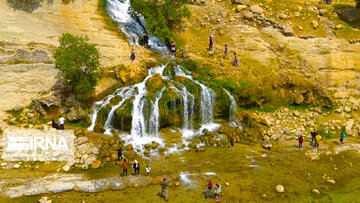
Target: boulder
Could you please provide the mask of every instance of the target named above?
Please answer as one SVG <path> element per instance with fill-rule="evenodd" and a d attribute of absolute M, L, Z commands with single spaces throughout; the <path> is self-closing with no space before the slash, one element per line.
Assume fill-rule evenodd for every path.
<path fill-rule="evenodd" d="M 190 148 L 196 148 L 196 143 L 191 143 L 187 146 Z"/>
<path fill-rule="evenodd" d="M 283 32 L 284 35 L 287 36 L 294 36 L 295 34 L 294 30 L 293 30 L 292 26 L 287 26 L 285 30 Z"/>
<path fill-rule="evenodd" d="M 317 20 L 313 20 L 312 23 L 313 28 L 316 29 L 317 28 L 319 24 Z"/>
<path fill-rule="evenodd" d="M 253 4 L 255 5 L 250 6 L 250 10 L 251 12 L 256 14 L 260 14 L 264 13 L 264 10 L 257 4 Z"/>
<path fill-rule="evenodd" d="M 281 19 L 287 19 L 288 17 L 286 14 L 282 13 L 281 13 L 277 16 Z"/>
<path fill-rule="evenodd" d="M 328 179 L 327 181 L 328 183 L 335 184 L 336 183 L 335 180 L 331 179 Z"/>
<path fill-rule="evenodd" d="M 236 10 L 238 12 L 240 12 L 247 8 L 247 6 L 245 5 L 237 5 Z"/>
<path fill-rule="evenodd" d="M 87 137 L 80 137 L 76 139 L 75 142 L 79 145 L 83 144 L 88 142 L 89 138 Z"/>
<path fill-rule="evenodd" d="M 134 145 L 130 144 L 125 147 L 126 151 L 132 151 L 133 150 L 133 146 Z"/>
<path fill-rule="evenodd" d="M 53 201 L 47 198 L 49 197 L 45 196 L 39 199 L 39 203 L 50 203 Z"/>
<path fill-rule="evenodd" d="M 281 185 L 277 185 L 275 188 L 276 192 L 279 193 L 283 193 L 285 191 L 283 186 Z"/>
<path fill-rule="evenodd" d="M 67 115 L 67 119 L 72 122 L 77 121 L 79 121 L 87 118 L 87 114 L 82 108 L 78 107 L 71 107 L 70 111 L 65 115 Z"/>
<path fill-rule="evenodd" d="M 113 177 L 109 178 L 109 180 L 111 185 L 111 189 L 116 190 L 121 190 L 125 189 L 125 186 L 121 177 Z"/>
<path fill-rule="evenodd" d="M 352 130 L 354 123 L 354 119 L 352 119 L 348 120 L 345 124 L 345 130 L 347 134 L 351 135 L 352 134 Z"/>
<path fill-rule="evenodd" d="M 341 17 L 348 22 L 354 22 L 360 19 L 360 15 L 359 10 L 354 7 L 347 7 L 349 8 L 345 8 L 337 10 L 336 13 Z"/>
<path fill-rule="evenodd" d="M 75 184 L 71 182 L 65 182 L 59 181 L 55 181 L 50 183 L 45 186 L 46 190 L 48 190 L 54 193 L 64 192 L 73 190 L 75 188 Z"/>
<path fill-rule="evenodd" d="M 319 195 L 320 195 L 320 191 L 318 189 L 314 189 L 313 188 L 312 193 Z"/>
<path fill-rule="evenodd" d="M 239 4 L 249 6 L 251 5 L 251 1 L 249 0 L 233 0 L 231 1 L 235 4 Z"/>
<path fill-rule="evenodd" d="M 266 149 L 270 150 L 272 146 L 272 145 L 270 140 L 264 140 L 262 144 L 262 146 L 265 150 Z"/>
<path fill-rule="evenodd" d="M 158 147 L 160 144 L 156 142 L 152 142 L 151 147 L 153 149 L 159 148 Z"/>
<path fill-rule="evenodd" d="M 59 110 L 61 101 L 60 103 L 60 101 L 57 97 L 53 96 L 45 98 L 41 98 L 33 99 L 32 101 L 32 105 L 36 111 L 42 115 L 43 116 L 47 116 L 45 115 L 55 112 L 53 113 L 57 113 Z"/>
<path fill-rule="evenodd" d="M 252 12 L 248 11 L 244 12 L 244 18 L 250 20 L 254 17 L 254 14 Z"/>

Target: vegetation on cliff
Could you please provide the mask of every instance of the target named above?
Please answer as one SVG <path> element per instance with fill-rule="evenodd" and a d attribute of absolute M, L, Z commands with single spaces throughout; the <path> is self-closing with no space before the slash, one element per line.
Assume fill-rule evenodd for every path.
<path fill-rule="evenodd" d="M 64 82 L 71 87 L 74 93 L 82 95 L 91 91 L 93 91 L 98 81 L 99 75 L 97 71 L 100 64 L 99 59 L 99 53 L 97 49 L 94 44 L 88 43 L 89 38 L 80 36 L 75 36 L 69 33 L 65 33 L 59 38 L 60 45 L 57 49 L 54 54 L 55 62 L 55 67 L 60 70 L 62 75 L 64 78 Z"/>
<path fill-rule="evenodd" d="M 135 11 L 136 11 L 143 15 L 147 23 L 146 26 L 150 33 L 158 37 L 163 41 L 172 39 L 173 35 L 172 31 L 172 27 L 177 23 L 184 17 L 189 17 L 190 13 L 188 9 L 185 5 L 191 1 L 187 0 L 166 0 L 162 1 L 154 0 L 131 0 L 131 4 Z"/>

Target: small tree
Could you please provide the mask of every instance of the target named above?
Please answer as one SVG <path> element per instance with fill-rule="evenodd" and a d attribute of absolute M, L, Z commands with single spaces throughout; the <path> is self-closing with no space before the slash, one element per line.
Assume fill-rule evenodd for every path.
<path fill-rule="evenodd" d="M 189 0 L 130 0 L 131 4 L 135 11 L 136 11 L 143 15 L 147 23 L 146 26 L 150 33 L 158 37 L 163 41 L 168 40 L 172 38 L 172 32 L 171 30 L 174 24 L 180 22 L 182 17 L 190 17 L 190 12 L 185 5 L 191 1 Z"/>
<path fill-rule="evenodd" d="M 84 94 L 93 91 L 98 81 L 99 75 L 96 69 L 100 66 L 99 59 L 99 53 L 94 44 L 88 43 L 88 37 L 76 36 L 69 33 L 65 33 L 59 38 L 60 45 L 57 49 L 54 54 L 55 62 L 55 67 L 60 70 L 64 78 L 64 82 L 72 87 L 73 92 L 77 94 Z"/>

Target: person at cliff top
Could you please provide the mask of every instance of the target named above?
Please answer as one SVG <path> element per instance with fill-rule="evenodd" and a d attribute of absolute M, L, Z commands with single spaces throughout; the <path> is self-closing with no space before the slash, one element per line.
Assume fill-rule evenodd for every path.
<path fill-rule="evenodd" d="M 207 186 L 206 194 L 205 198 L 210 198 L 211 196 L 212 187 L 213 187 L 211 180 L 209 178 Z"/>
<path fill-rule="evenodd" d="M 212 51 L 213 49 L 213 40 L 211 36 L 209 36 L 209 51 Z"/>
<path fill-rule="evenodd" d="M 220 201 L 220 198 L 219 198 L 221 191 L 221 186 L 217 180 L 214 191 L 215 195 L 215 199 L 216 201 Z"/>
<path fill-rule="evenodd" d="M 170 49 L 173 55 L 176 56 L 176 47 L 175 42 L 172 42 L 170 46 Z"/>
<path fill-rule="evenodd" d="M 123 176 L 125 176 L 125 173 L 127 177 L 127 163 L 125 158 L 122 163 L 123 167 Z"/>
<path fill-rule="evenodd" d="M 135 53 L 136 55 L 136 53 L 134 49 L 132 49 L 130 60 L 131 58 L 131 61 L 134 61 L 136 57 Z"/>
<path fill-rule="evenodd" d="M 225 56 L 225 58 L 228 58 L 228 46 L 229 45 L 225 44 L 224 52 Z"/>
<path fill-rule="evenodd" d="M 300 137 L 298 139 L 299 144 L 299 148 L 302 148 L 302 146 L 304 139 L 302 135 L 300 135 Z"/>
<path fill-rule="evenodd" d="M 344 130 L 341 132 L 340 140 L 341 144 L 344 144 L 344 142 L 343 142 L 346 134 Z"/>
<path fill-rule="evenodd" d="M 315 147 L 319 148 L 319 143 L 321 139 L 321 137 L 318 133 L 315 138 Z"/>

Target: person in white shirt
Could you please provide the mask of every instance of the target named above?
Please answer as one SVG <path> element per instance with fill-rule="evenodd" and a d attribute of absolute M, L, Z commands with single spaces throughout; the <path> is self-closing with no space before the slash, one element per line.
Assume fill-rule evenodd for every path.
<path fill-rule="evenodd" d="M 147 165 L 146 167 L 146 171 L 148 176 L 150 175 L 151 168 Z"/>
<path fill-rule="evenodd" d="M 61 116 L 60 115 L 59 121 L 60 127 L 59 128 L 60 130 L 64 130 L 65 129 L 64 126 L 65 119 Z"/>

